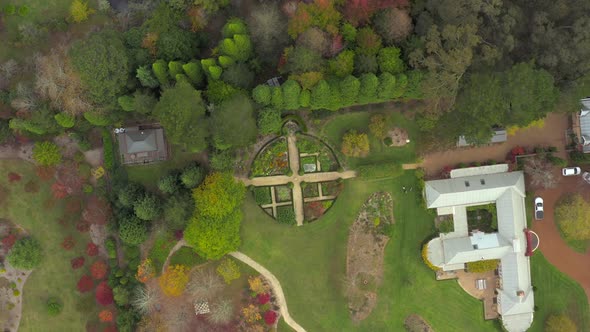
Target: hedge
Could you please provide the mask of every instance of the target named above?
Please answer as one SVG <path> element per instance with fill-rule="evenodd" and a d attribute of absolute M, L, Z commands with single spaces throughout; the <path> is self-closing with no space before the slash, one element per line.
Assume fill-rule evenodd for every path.
<path fill-rule="evenodd" d="M 432 263 L 428 258 L 428 244 L 424 244 L 422 248 L 421 255 L 424 262 L 431 270 L 436 271 L 440 270 L 441 269 L 433 264 Z"/>
<path fill-rule="evenodd" d="M 105 130 L 102 132 L 104 160 L 104 165 L 107 170 L 112 170 L 114 167 L 114 149 L 112 136 L 108 130 Z"/>
<path fill-rule="evenodd" d="M 480 260 L 482 261 L 468 262 L 467 264 L 467 268 L 469 272 L 472 272 L 477 273 L 491 271 L 496 269 L 498 265 L 499 261 L 500 260 Z"/>

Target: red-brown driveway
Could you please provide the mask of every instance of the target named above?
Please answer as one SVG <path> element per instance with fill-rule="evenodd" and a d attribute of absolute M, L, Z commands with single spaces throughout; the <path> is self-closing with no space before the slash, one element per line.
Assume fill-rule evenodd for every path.
<path fill-rule="evenodd" d="M 590 184 L 586 184 L 580 176 L 562 177 L 559 170 L 556 171 L 559 181 L 558 187 L 554 189 L 537 190 L 534 195 L 543 197 L 545 214 L 543 221 L 533 221 L 533 230 L 539 235 L 540 241 L 540 250 L 550 263 L 554 265 L 561 271 L 565 273 L 577 281 L 584 289 L 590 301 L 590 263 L 590 250 L 583 254 L 572 250 L 561 237 L 554 219 L 554 210 L 556 202 L 565 194 L 572 193 L 580 193 L 588 200 L 590 193 Z"/>
<path fill-rule="evenodd" d="M 559 151 L 556 155 L 565 159 L 566 129 L 567 131 L 569 124 L 568 116 L 563 114 L 552 113 L 547 116 L 544 128 L 532 128 L 520 131 L 515 135 L 508 138 L 507 142 L 488 146 L 450 150 L 432 153 L 425 155 L 422 165 L 428 175 L 433 175 L 437 174 L 446 166 L 454 166 L 460 163 L 483 162 L 491 159 L 500 162 L 504 161 L 510 150 L 516 146 L 532 147 L 537 146 L 553 146 L 557 147 Z"/>

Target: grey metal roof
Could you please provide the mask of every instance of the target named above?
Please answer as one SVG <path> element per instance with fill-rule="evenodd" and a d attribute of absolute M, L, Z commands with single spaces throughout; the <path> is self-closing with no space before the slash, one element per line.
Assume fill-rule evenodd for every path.
<path fill-rule="evenodd" d="M 590 98 L 586 98 L 581 100 L 582 108 L 579 114 L 580 129 L 581 135 L 590 138 Z M 590 145 L 583 145 L 583 152 L 590 152 Z"/>
<path fill-rule="evenodd" d="M 449 206 L 482 204 L 496 201 L 507 189 L 511 188 L 519 192 L 524 198 L 524 177 L 522 172 L 511 172 L 505 173 L 486 174 L 464 177 L 440 180 L 427 181 L 425 185 L 426 204 L 428 208 L 435 208 Z"/>
<path fill-rule="evenodd" d="M 127 152 L 128 154 L 134 153 L 154 151 L 158 150 L 157 149 L 156 136 L 156 131 L 153 129 L 146 129 L 148 130 L 134 131 L 127 131 L 124 133 Z"/>

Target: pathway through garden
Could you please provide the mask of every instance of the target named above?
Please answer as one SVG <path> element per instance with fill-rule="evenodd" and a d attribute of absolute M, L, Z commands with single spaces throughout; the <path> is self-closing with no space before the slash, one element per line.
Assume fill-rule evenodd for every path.
<path fill-rule="evenodd" d="M 251 179 L 239 177 L 239 179 L 247 186 L 251 185 L 256 186 L 271 186 L 293 184 L 292 193 L 292 199 L 297 225 L 299 226 L 303 225 L 304 217 L 304 200 L 301 185 L 302 182 L 311 183 L 334 181 L 340 179 L 348 179 L 356 176 L 356 172 L 352 171 L 336 172 L 327 172 L 307 173 L 299 176 L 300 164 L 300 155 L 296 144 L 297 138 L 293 132 L 287 138 L 288 144 L 289 164 L 293 175 L 289 176 L 285 175 L 261 177 Z"/>
<path fill-rule="evenodd" d="M 250 266 L 265 277 L 271 284 L 274 290 L 280 309 L 281 315 L 287 324 L 297 332 L 305 332 L 306 330 L 293 320 L 288 311 L 286 300 L 281 286 L 278 280 L 271 272 L 255 261 L 248 256 L 240 252 L 233 252 L 228 255 L 230 255 L 246 264 Z"/>

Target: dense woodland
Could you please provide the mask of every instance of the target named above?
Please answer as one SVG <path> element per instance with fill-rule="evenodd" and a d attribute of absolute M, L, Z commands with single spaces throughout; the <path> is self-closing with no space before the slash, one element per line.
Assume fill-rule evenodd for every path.
<path fill-rule="evenodd" d="M 0 30 L 5 50 L 0 55 L 0 143 L 38 141 L 33 157 L 42 166 L 52 167 L 63 164 L 58 148 L 47 141 L 66 133 L 84 151 L 104 144 L 104 164 L 109 176 L 100 183 L 102 199 L 92 202 L 108 210 L 109 230 L 124 246 L 136 246 L 147 240 L 153 221 L 163 218 L 169 228 L 180 233 L 203 259 L 218 259 L 240 247 L 241 204 L 246 189 L 231 176 L 244 151 L 260 137 L 279 133 L 286 117 L 301 112 L 317 118 L 358 105 L 395 102 L 411 104 L 421 132 L 420 145 L 424 150 L 454 142 L 462 134 L 473 144 L 487 143 L 496 127 L 524 127 L 554 111 L 575 112 L 577 99 L 588 94 L 590 86 L 590 2 L 582 0 L 415 0 L 312 0 L 308 1 L 152 0 L 130 0 L 126 9 L 112 9 L 106 0 L 88 2 L 73 0 L 66 17 L 29 21 L 30 8 L 6 3 L 1 9 Z M 160 122 L 170 143 L 182 151 L 206 155 L 207 164 L 191 164 L 160 179 L 154 191 L 129 181 L 113 150 L 111 130 L 129 124 Z M 142 315 L 127 299 L 136 281 L 118 285 L 121 278 L 138 273 L 138 258 L 111 275 L 109 282 L 119 294 L 117 322 L 120 331 L 131 331 Z M 114 240 L 106 244 L 112 264 L 117 266 Z M 273 77 L 280 77 L 278 87 L 266 83 Z"/>

